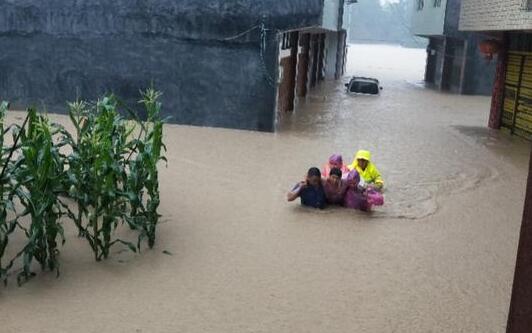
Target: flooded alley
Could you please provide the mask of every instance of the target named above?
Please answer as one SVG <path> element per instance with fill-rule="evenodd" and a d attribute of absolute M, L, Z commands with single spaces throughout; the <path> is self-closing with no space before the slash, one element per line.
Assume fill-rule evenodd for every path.
<path fill-rule="evenodd" d="M 107 262 L 94 263 L 84 241 L 76 239 L 74 228 L 68 228 L 69 239 L 62 252 L 61 277 L 45 272 L 19 289 L 13 284 L 0 291 L 2 332 L 427 332 L 505 332 L 524 197 L 530 143 L 487 128 L 490 97 L 450 95 L 423 87 L 425 50 L 377 45 L 350 45 L 347 74 L 343 81 L 329 81 L 311 91 L 306 101 L 300 101 L 295 112 L 279 116 L 276 134 L 172 125 L 165 127 L 168 165 L 161 167 L 162 222 L 155 249 L 135 255 L 117 250 Z M 386 183 L 385 205 L 368 214 L 335 208 L 315 212 L 285 201 L 285 192 L 301 179 L 310 166 L 322 167 L 331 153 L 341 153 L 349 163 L 357 149 L 370 149 Z M 353 96 L 346 94 L 344 84 L 351 74 L 379 78 L 383 87 L 381 96 Z"/>

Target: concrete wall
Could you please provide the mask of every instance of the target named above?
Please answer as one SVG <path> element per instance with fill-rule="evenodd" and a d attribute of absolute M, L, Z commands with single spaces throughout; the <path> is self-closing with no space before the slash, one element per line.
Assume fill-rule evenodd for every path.
<path fill-rule="evenodd" d="M 323 16 L 322 23 L 322 28 L 333 31 L 337 31 L 339 27 L 340 0 L 324 0 Z"/>
<path fill-rule="evenodd" d="M 446 9 L 446 14 L 445 18 L 444 31 L 445 36 L 448 37 L 466 39 L 471 35 L 471 33 L 463 32 L 459 30 L 459 23 L 461 7 L 462 0 L 447 0 Z"/>
<path fill-rule="evenodd" d="M 342 15 L 342 29 L 347 31 L 351 30 L 349 28 L 351 23 L 350 18 L 350 6 L 357 5 L 355 4 L 347 4 L 347 1 L 344 0 L 344 9 Z"/>
<path fill-rule="evenodd" d="M 481 54 L 478 45 L 480 41 L 484 39 L 482 36 L 475 34 L 471 34 L 467 40 L 467 55 L 465 67 L 463 93 L 473 95 L 483 95 L 488 96 L 492 95 L 494 86 L 497 67 L 497 61 L 496 59 L 489 61 L 485 59 L 484 55 Z"/>
<path fill-rule="evenodd" d="M 487 61 L 484 56 L 480 53 L 479 44 L 484 38 L 483 36 L 469 32 L 459 31 L 459 26 L 461 6 L 463 0 L 448 0 L 447 5 L 447 10 L 445 22 L 445 36 L 465 41 L 465 60 L 464 79 L 462 83 L 462 93 L 473 95 L 484 95 L 488 96 L 492 94 L 492 89 L 494 81 L 496 69 L 496 61 Z"/>
<path fill-rule="evenodd" d="M 335 77 L 337 66 L 338 44 L 338 32 L 330 32 L 326 33 L 325 44 L 325 53 L 326 51 L 325 60 L 325 80 L 331 80 L 335 79 Z"/>
<path fill-rule="evenodd" d="M 424 6 L 422 10 L 417 10 L 417 0 L 409 0 L 414 2 L 414 12 L 412 18 L 412 31 L 415 35 L 424 36 L 432 36 L 443 35 L 444 31 L 444 24 L 447 0 L 441 0 L 441 7 L 433 7 L 433 0 L 424 0 Z"/>
<path fill-rule="evenodd" d="M 435 85 L 433 86 L 441 90 L 442 86 L 443 68 L 444 63 L 445 47 L 445 43 L 444 38 L 430 38 L 428 48 L 435 52 L 428 55 L 427 62 L 427 70 L 430 66 L 431 74 L 431 78 L 428 82 Z"/>
<path fill-rule="evenodd" d="M 532 30 L 532 11 L 523 10 L 523 0 L 463 0 L 460 21 L 460 29 L 466 31 L 491 31 L 514 30 Z"/>
<path fill-rule="evenodd" d="M 65 102 L 76 98 L 93 99 L 104 92 L 114 92 L 131 105 L 135 105 L 139 90 L 153 84 L 164 93 L 164 115 L 179 123 L 272 131 L 274 127 L 276 87 L 270 80 L 277 80 L 278 44 L 275 33 L 270 34 L 263 53 L 260 47 L 260 35 L 257 29 L 237 39 L 226 39 L 259 24 L 263 17 L 268 28 L 283 30 L 319 25 L 321 21 L 323 0 L 294 0 L 288 1 L 264 0 L 260 2 L 252 0 L 178 0 L 85 0 L 0 0 L 0 99 L 10 100 L 21 107 L 31 104 L 44 105 L 51 112 L 64 112 Z"/>

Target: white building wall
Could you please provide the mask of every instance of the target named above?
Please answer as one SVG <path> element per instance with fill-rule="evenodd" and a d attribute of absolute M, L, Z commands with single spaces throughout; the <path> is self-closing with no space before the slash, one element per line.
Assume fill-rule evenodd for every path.
<path fill-rule="evenodd" d="M 532 30 L 532 11 L 526 10 L 524 4 L 527 0 L 463 0 L 462 4 L 460 22 L 460 30 L 467 31 L 490 31 L 513 30 Z"/>
<path fill-rule="evenodd" d="M 352 4 L 348 5 L 346 0 L 344 6 L 343 18 L 343 22 L 342 29 L 348 31 L 349 31 L 349 27 L 351 23 L 351 14 L 350 16 L 351 10 L 350 11 L 351 7 L 352 6 L 357 4 Z"/>
<path fill-rule="evenodd" d="M 324 5 L 322 23 L 322 28 L 333 31 L 337 31 L 338 27 L 339 9 L 340 9 L 339 5 L 340 1 L 338 0 L 324 0 Z"/>
<path fill-rule="evenodd" d="M 434 7 L 434 0 L 423 0 L 424 5 L 422 10 L 418 10 L 418 0 L 409 0 L 414 2 L 414 12 L 412 18 L 412 30 L 415 35 L 422 36 L 434 36 L 443 35 L 444 31 L 445 16 L 447 4 L 447 0 L 441 0 L 441 7 Z"/>

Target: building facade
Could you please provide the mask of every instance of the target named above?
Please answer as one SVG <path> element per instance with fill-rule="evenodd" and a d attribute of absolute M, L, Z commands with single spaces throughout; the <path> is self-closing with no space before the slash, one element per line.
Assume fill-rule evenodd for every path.
<path fill-rule="evenodd" d="M 316 86 L 321 81 L 339 79 L 345 72 L 347 45 L 346 12 L 345 7 L 348 3 L 343 0 L 324 0 L 324 7 L 321 24 L 284 33 L 280 42 L 280 82 L 278 100 L 278 112 L 282 114 L 294 110 L 298 100 L 306 97 L 309 90 Z"/>
<path fill-rule="evenodd" d="M 495 63 L 486 61 L 480 52 L 478 46 L 480 40 L 476 34 L 458 31 L 461 0 L 414 0 L 414 13 L 412 17 L 412 25 L 413 33 L 418 36 L 428 38 L 429 42 L 427 49 L 427 58 L 425 76 L 426 83 L 440 90 L 460 94 L 483 95 L 491 95 L 493 80 L 495 73 Z"/>
<path fill-rule="evenodd" d="M 460 30 L 467 31 L 507 31 L 532 30 L 532 1 L 528 0 L 463 0 L 460 22 Z"/>
<path fill-rule="evenodd" d="M 497 43 L 498 59 L 497 73 L 492 94 L 492 104 L 489 126 L 497 129 L 502 128 L 516 135 L 532 140 L 532 1 L 524 0 L 516 0 L 494 1 L 487 2 L 470 0 L 463 3 L 460 24 L 460 28 L 465 31 L 474 31 L 479 33 L 486 39 L 490 39 Z"/>
<path fill-rule="evenodd" d="M 136 1 L 124 0 L 108 1 L 26 0 L 16 1 L 0 0 L 0 99 L 11 101 L 15 107 L 26 107 L 32 104 L 45 106 L 50 112 L 65 112 L 66 102 L 80 98 L 92 100 L 102 94 L 112 92 L 131 105 L 136 105 L 139 90 L 153 85 L 163 92 L 164 113 L 175 123 L 269 131 L 273 131 L 275 127 L 279 78 L 279 41 L 283 33 L 314 27 L 326 29 L 334 24 L 329 16 L 339 5 L 322 0 L 261 1 L 247 0 L 226 1 L 222 0 L 158 0 Z"/>

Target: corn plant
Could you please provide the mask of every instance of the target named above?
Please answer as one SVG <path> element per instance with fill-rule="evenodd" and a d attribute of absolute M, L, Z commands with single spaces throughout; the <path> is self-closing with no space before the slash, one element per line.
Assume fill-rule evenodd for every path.
<path fill-rule="evenodd" d="M 10 129 L 4 126 L 4 118 L 9 106 L 7 102 L 2 102 L 0 105 L 0 161 L 1 168 L 0 177 L 0 251 L 0 278 L 5 284 L 7 281 L 8 270 L 11 265 L 5 265 L 3 260 L 9 241 L 9 236 L 15 231 L 16 225 L 16 220 L 8 221 L 8 212 L 14 212 L 12 184 L 10 174 L 8 170 L 9 166 L 11 150 L 15 148 L 8 149 L 4 148 L 4 140 Z"/>
<path fill-rule="evenodd" d="M 136 248 L 129 242 L 119 239 L 113 239 L 112 235 L 119 222 L 123 221 L 127 208 L 127 201 L 123 189 L 125 170 L 124 156 L 128 154 L 128 139 L 131 134 L 132 129 L 128 129 L 124 120 L 117 111 L 117 102 L 114 97 L 110 96 L 99 100 L 94 107 L 88 108 L 86 104 L 76 103 L 70 105 L 70 118 L 76 130 L 76 138 L 69 136 L 73 152 L 68 158 L 69 169 L 68 176 L 70 186 L 69 195 L 77 202 L 77 215 L 70 214 L 83 236 L 88 240 L 97 261 L 108 257 L 112 246 L 117 243 L 126 244 L 133 252 Z"/>
<path fill-rule="evenodd" d="M 83 225 L 83 220 L 84 216 L 88 216 L 88 211 L 89 199 L 87 189 L 91 182 L 88 163 L 93 157 L 88 155 L 91 151 L 89 136 L 89 132 L 92 128 L 93 115 L 89 111 L 85 102 L 79 101 L 73 103 L 69 103 L 69 116 L 75 128 L 75 136 L 73 136 L 67 131 L 63 131 L 63 139 L 66 144 L 71 146 L 73 152 L 67 158 L 68 167 L 67 176 L 64 187 L 68 189 L 68 196 L 75 201 L 77 212 L 73 213 L 70 207 L 66 207 L 68 214 L 78 229 L 80 238 L 85 236 L 85 228 Z M 90 121 L 86 120 L 91 117 Z"/>
<path fill-rule="evenodd" d="M 54 143 L 54 136 L 59 133 L 59 129 L 49 123 L 48 119 L 42 115 L 38 115 L 35 109 L 28 109 L 29 118 L 27 128 L 20 128 L 21 154 L 15 163 L 13 175 L 18 184 L 15 192 L 24 209 L 20 217 L 30 217 L 29 226 L 18 224 L 25 233 L 28 239 L 26 244 L 16 257 L 23 257 L 23 270 L 18 276 L 19 283 L 28 279 L 34 275 L 30 268 L 34 259 L 38 262 L 43 270 L 47 269 L 54 271 L 59 275 L 59 243 L 64 244 L 65 240 L 63 227 L 60 222 L 63 213 L 59 195 L 63 190 L 63 177 L 65 177 L 65 163 L 59 149 Z"/>
<path fill-rule="evenodd" d="M 140 244 L 143 239 L 147 239 L 150 249 L 155 245 L 156 230 L 159 217 L 158 209 L 160 202 L 158 170 L 157 165 L 159 161 L 166 160 L 163 154 L 163 149 L 166 149 L 163 143 L 163 122 L 160 115 L 161 111 L 161 104 L 159 100 L 161 93 L 153 89 L 149 89 L 142 93 L 142 99 L 140 102 L 144 105 L 147 115 L 147 122 L 144 124 L 140 122 L 141 128 L 141 134 L 135 142 L 133 150 L 135 154 L 134 158 L 128 161 L 127 191 L 131 207 L 131 213 L 128 220 L 130 226 L 140 231 L 137 247 L 140 248 Z"/>
<path fill-rule="evenodd" d="M 134 121 L 126 121 L 120 114 L 119 109 L 121 105 L 114 96 L 107 96 L 92 104 L 77 102 L 69 104 L 69 114 L 75 133 L 68 132 L 63 126 L 51 123 L 45 115 L 40 114 L 34 109 L 29 109 L 22 126 L 14 125 L 5 129 L 4 118 L 8 108 L 7 103 L 0 103 L 0 235 L 0 280 L 5 282 L 15 263 L 22 258 L 22 271 L 16 276 L 19 285 L 35 275 L 32 271 L 33 262 L 39 263 L 42 269 L 54 271 L 59 275 L 59 248 L 65 241 L 61 219 L 67 215 L 78 229 L 79 235 L 87 240 L 97 261 L 107 258 L 114 244 L 123 244 L 133 251 L 140 250 L 142 241 L 146 239 L 150 248 L 154 247 L 160 204 L 158 162 L 164 160 L 163 123 L 160 117 L 161 110 L 160 93 L 151 88 L 142 93 L 141 103 L 147 111 L 147 122 L 140 121 L 134 111 L 128 110 Z M 16 232 L 24 232 L 28 240 L 9 262 L 4 259 L 10 236 Z M 123 223 L 138 231 L 137 244 L 114 237 L 115 230 Z M 14 142 L 5 148 L 4 139 L 11 132 Z M 65 202 L 66 196 L 72 201 Z"/>

